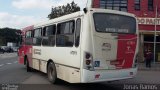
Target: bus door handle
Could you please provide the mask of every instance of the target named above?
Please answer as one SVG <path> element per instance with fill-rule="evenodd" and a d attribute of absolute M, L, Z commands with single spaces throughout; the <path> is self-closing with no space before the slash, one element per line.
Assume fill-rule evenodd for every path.
<path fill-rule="evenodd" d="M 71 51 L 70 54 L 73 55 L 77 55 L 77 51 Z"/>

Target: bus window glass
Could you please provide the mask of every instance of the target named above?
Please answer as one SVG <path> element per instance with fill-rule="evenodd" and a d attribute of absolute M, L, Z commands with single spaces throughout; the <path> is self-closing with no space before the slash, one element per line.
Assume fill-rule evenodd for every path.
<path fill-rule="evenodd" d="M 68 22 L 66 23 L 61 24 L 61 33 L 66 34 L 70 32 L 70 29 L 69 24 L 71 23 Z"/>
<path fill-rule="evenodd" d="M 49 46 L 49 41 L 48 37 L 43 37 L 42 45 L 45 46 Z"/>
<path fill-rule="evenodd" d="M 44 46 L 54 46 L 55 44 L 55 35 L 56 29 L 56 25 L 52 25 L 50 26 L 44 27 L 43 32 L 43 37 L 44 35 L 43 39 L 42 44 Z"/>
<path fill-rule="evenodd" d="M 81 23 L 81 19 L 79 19 L 81 18 L 77 19 L 76 23 L 76 27 L 75 38 L 75 46 L 78 47 L 79 45 L 80 39 L 80 35 Z"/>
<path fill-rule="evenodd" d="M 34 30 L 34 34 L 33 37 L 34 35 L 33 41 L 33 45 L 40 46 L 41 44 L 41 40 L 42 40 L 41 36 L 42 32 L 41 34 L 41 28 L 37 29 Z"/>
<path fill-rule="evenodd" d="M 41 29 L 35 29 L 34 33 L 34 37 L 40 37 L 41 35 Z"/>
<path fill-rule="evenodd" d="M 42 36 L 46 36 L 46 27 L 43 27 L 43 32 Z"/>
<path fill-rule="evenodd" d="M 31 36 L 31 31 L 27 31 L 26 34 L 26 38 L 30 38 Z"/>
<path fill-rule="evenodd" d="M 32 36 L 32 31 L 27 31 L 26 33 L 25 44 L 27 45 L 31 45 L 32 43 L 32 38 L 31 34 Z"/>
<path fill-rule="evenodd" d="M 74 28 L 75 22 L 73 21 L 68 21 L 70 22 L 66 22 L 58 24 L 57 29 L 56 46 L 57 44 L 57 46 L 66 47 L 72 47 L 73 45 L 74 39 L 74 35 L 73 31 L 74 33 Z"/>
<path fill-rule="evenodd" d="M 112 33 L 125 33 L 132 34 L 136 32 L 136 19 L 132 17 L 120 15 L 112 14 L 99 13 L 95 13 L 93 14 L 94 20 L 95 28 L 97 32 Z"/>
<path fill-rule="evenodd" d="M 46 27 L 46 36 L 55 35 L 56 29 L 56 25 L 53 25 Z"/>
<path fill-rule="evenodd" d="M 70 21 L 70 26 L 69 33 L 74 33 L 74 27 L 75 29 L 74 25 L 74 21 L 72 21 L 71 23 Z"/>
<path fill-rule="evenodd" d="M 59 29 L 58 34 L 62 33 L 60 34 L 72 34 L 74 31 L 74 21 L 68 21 L 70 22 L 66 22 L 64 23 L 58 24 L 58 31 Z"/>

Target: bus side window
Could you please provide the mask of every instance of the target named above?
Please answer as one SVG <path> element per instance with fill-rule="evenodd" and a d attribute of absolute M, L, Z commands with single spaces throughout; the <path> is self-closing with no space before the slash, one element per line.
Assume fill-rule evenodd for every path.
<path fill-rule="evenodd" d="M 75 25 L 75 21 L 73 20 L 71 21 L 60 23 L 57 25 L 57 30 L 56 41 L 56 45 L 60 47 L 72 47 L 74 42 L 74 35 Z"/>
<path fill-rule="evenodd" d="M 42 31 L 41 33 L 42 29 L 40 28 L 34 30 L 33 41 L 33 45 L 40 46 L 41 44 L 41 39 L 42 41 L 41 35 L 42 37 Z"/>
<path fill-rule="evenodd" d="M 27 45 L 31 45 L 32 44 L 32 40 L 30 39 L 32 39 L 31 34 L 32 31 L 30 30 L 31 31 L 27 31 L 25 37 L 25 44 Z"/>
<path fill-rule="evenodd" d="M 42 32 L 42 36 L 46 36 L 46 27 L 43 27 Z"/>
<path fill-rule="evenodd" d="M 26 34 L 26 38 L 31 38 L 31 30 L 29 31 L 27 31 Z"/>
<path fill-rule="evenodd" d="M 47 46 L 54 46 L 55 44 L 55 35 L 56 29 L 56 25 L 52 25 L 50 26 L 44 27 L 43 30 L 43 38 L 42 45 Z"/>
<path fill-rule="evenodd" d="M 76 22 L 76 26 L 75 37 L 75 47 L 78 47 L 79 45 L 80 40 L 80 36 L 81 24 L 81 19 L 79 17 Z"/>

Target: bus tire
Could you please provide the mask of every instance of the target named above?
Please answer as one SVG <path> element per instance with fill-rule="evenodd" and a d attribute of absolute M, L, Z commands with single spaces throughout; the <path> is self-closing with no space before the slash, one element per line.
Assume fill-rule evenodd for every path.
<path fill-rule="evenodd" d="M 27 58 L 24 59 L 26 59 L 25 62 L 26 67 L 27 71 L 27 72 L 31 72 L 31 67 L 29 66 L 29 62 Z"/>
<path fill-rule="evenodd" d="M 57 80 L 57 74 L 55 64 L 52 62 L 51 61 L 48 65 L 47 69 L 47 73 L 49 81 L 53 84 L 56 84 Z"/>

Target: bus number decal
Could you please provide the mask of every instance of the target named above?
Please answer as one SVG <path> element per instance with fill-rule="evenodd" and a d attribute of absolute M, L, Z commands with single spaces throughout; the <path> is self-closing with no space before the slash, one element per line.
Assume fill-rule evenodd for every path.
<path fill-rule="evenodd" d="M 34 49 L 34 54 L 42 55 L 41 54 L 41 50 L 39 49 Z"/>

